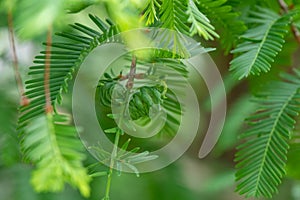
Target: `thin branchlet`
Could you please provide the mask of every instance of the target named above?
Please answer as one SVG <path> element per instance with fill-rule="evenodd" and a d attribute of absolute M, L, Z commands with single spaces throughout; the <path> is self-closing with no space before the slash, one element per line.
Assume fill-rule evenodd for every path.
<path fill-rule="evenodd" d="M 19 71 L 19 67 L 17 53 L 15 44 L 15 40 L 13 26 L 13 19 L 12 12 L 10 11 L 8 11 L 7 18 L 9 34 L 10 43 L 11 43 L 12 52 L 13 64 L 14 74 L 18 89 L 21 98 L 20 103 L 20 105 L 25 106 L 29 104 L 29 100 L 25 95 L 24 87 L 21 76 Z"/>
<path fill-rule="evenodd" d="M 45 109 L 46 113 L 51 113 L 53 110 L 51 103 L 50 88 L 49 82 L 50 78 L 50 63 L 51 53 L 52 35 L 52 29 L 51 24 L 48 28 L 47 37 L 46 54 L 45 64 L 44 81 L 45 100 L 46 102 Z"/>
<path fill-rule="evenodd" d="M 298 29 L 294 23 L 291 23 L 291 29 L 294 36 L 297 42 L 300 44 L 300 33 Z M 288 13 L 289 12 L 289 8 L 285 1 L 283 0 L 278 0 L 278 2 L 281 8 L 284 13 Z"/>
<path fill-rule="evenodd" d="M 116 133 L 114 141 L 114 146 L 111 155 L 110 165 L 107 176 L 107 180 L 105 194 L 104 200 L 108 200 L 110 195 L 110 191 L 112 178 L 113 171 L 115 163 L 115 159 L 117 158 L 117 153 L 119 141 L 121 136 L 123 132 L 124 131 L 120 130 L 116 132 Z M 136 65 L 137 59 L 135 55 L 133 53 L 131 64 L 130 71 L 126 78 L 128 79 L 126 85 L 127 90 L 126 99 L 128 101 L 129 94 L 133 87 L 135 77 L 137 76 L 136 71 Z M 122 119 L 122 116 L 119 120 L 119 123 Z"/>
<path fill-rule="evenodd" d="M 132 57 L 132 60 L 129 74 L 128 75 L 128 80 L 126 84 L 126 88 L 129 90 L 131 90 L 133 86 L 134 80 L 136 73 L 136 57 L 134 54 Z"/>

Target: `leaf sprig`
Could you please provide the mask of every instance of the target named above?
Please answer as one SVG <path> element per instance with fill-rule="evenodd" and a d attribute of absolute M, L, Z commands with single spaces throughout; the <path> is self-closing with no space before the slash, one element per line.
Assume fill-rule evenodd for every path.
<path fill-rule="evenodd" d="M 288 31 L 286 29 L 290 22 L 291 13 L 281 16 L 268 9 L 259 7 L 258 6 L 257 10 L 250 12 L 250 16 L 247 20 L 248 23 L 254 23 L 259 25 L 249 29 L 246 33 L 241 36 L 245 41 L 239 44 L 238 44 L 237 48 L 230 52 L 235 54 L 235 58 L 229 63 L 231 64 L 230 69 L 237 78 L 240 79 L 248 77 L 250 75 L 260 75 L 261 73 L 265 73 L 269 71 L 271 67 L 271 64 L 276 56 L 281 50 L 284 43 L 285 42 L 284 37 Z"/>
<path fill-rule="evenodd" d="M 235 161 L 239 163 L 235 166 L 239 169 L 236 174 L 236 178 L 238 182 L 237 190 L 240 194 L 244 194 L 248 197 L 252 196 L 259 197 L 272 197 L 273 193 L 277 192 L 277 188 L 280 183 L 282 178 L 285 173 L 285 167 L 287 160 L 287 154 L 289 147 L 289 141 L 291 137 L 291 131 L 293 130 L 295 123 L 295 117 L 300 113 L 300 89 L 299 85 L 300 81 L 300 71 L 295 69 L 295 75 L 283 74 L 282 77 L 285 81 L 272 82 L 261 94 L 260 92 L 255 100 L 259 105 L 259 107 L 256 114 L 248 118 L 249 129 L 241 135 L 241 139 L 246 139 L 246 142 L 238 146 L 238 150 Z"/>
<path fill-rule="evenodd" d="M 61 115 L 54 115 L 49 114 L 45 115 L 42 115 L 34 119 L 28 127 L 26 127 L 23 135 L 22 148 L 25 153 L 26 158 L 30 161 L 35 163 L 37 167 L 33 173 L 31 181 L 35 189 L 40 192 L 49 191 L 55 192 L 60 191 L 64 188 L 65 181 L 79 188 L 83 196 L 88 197 L 90 193 L 90 188 L 88 184 L 91 180 L 82 164 L 85 155 L 82 153 L 83 147 L 81 143 L 76 136 L 77 132 L 75 128 L 67 124 L 69 121 L 68 117 Z"/>

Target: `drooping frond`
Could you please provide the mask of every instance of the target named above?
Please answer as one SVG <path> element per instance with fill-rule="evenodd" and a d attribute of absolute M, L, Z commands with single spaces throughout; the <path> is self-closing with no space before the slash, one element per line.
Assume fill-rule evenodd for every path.
<path fill-rule="evenodd" d="M 203 37 L 206 40 L 213 40 L 215 36 L 216 37 L 220 37 L 219 36 L 215 31 L 215 28 L 211 25 L 210 20 L 200 11 L 196 5 L 193 0 L 188 0 L 188 7 L 187 12 L 189 19 L 188 17 L 188 22 L 191 23 L 190 31 L 190 35 L 192 36 L 196 34 Z"/>
<path fill-rule="evenodd" d="M 81 33 L 58 33 L 57 35 L 61 38 L 67 39 L 67 42 L 53 42 L 50 61 L 50 77 L 49 84 L 51 95 L 51 100 L 53 105 L 61 102 L 61 94 L 68 89 L 68 80 L 72 79 L 74 70 L 80 65 L 88 54 L 90 52 L 101 43 L 107 42 L 107 39 L 118 33 L 117 27 L 108 20 L 107 19 L 107 24 L 100 20 L 98 17 L 90 15 L 90 17 L 100 30 L 94 30 L 84 25 L 77 23 L 70 26 Z M 31 79 L 25 82 L 26 86 L 26 95 L 30 100 L 30 104 L 20 108 L 21 115 L 19 118 L 19 126 L 21 127 L 25 126 L 29 119 L 33 118 L 44 112 L 45 102 L 44 79 L 44 72 L 46 57 L 46 52 L 42 50 L 41 55 L 36 56 L 34 61 L 35 65 L 30 67 L 29 75 L 33 75 Z"/>
<path fill-rule="evenodd" d="M 162 23 L 162 28 L 165 28 L 177 31 L 187 35 L 189 35 L 189 27 L 185 24 L 186 20 L 187 22 L 188 16 L 186 12 L 187 8 L 187 3 L 186 1 L 176 0 L 164 0 L 161 6 L 160 15 L 161 15 L 160 19 Z"/>
<path fill-rule="evenodd" d="M 238 44 L 237 48 L 230 52 L 235 53 L 235 58 L 231 61 L 231 65 L 230 69 L 238 79 L 241 79 L 249 76 L 250 75 L 258 75 L 263 72 L 267 72 L 271 69 L 271 64 L 278 53 L 282 48 L 284 41 L 285 43 L 284 37 L 287 31 L 286 27 L 288 26 L 290 20 L 291 14 L 281 16 L 268 9 L 260 7 L 256 9 L 258 10 L 250 12 L 251 18 L 246 19 L 248 23 L 256 23 L 259 25 L 249 29 L 242 37 L 245 41 L 239 44 Z"/>
<path fill-rule="evenodd" d="M 63 189 L 65 182 L 67 182 L 79 188 L 83 196 L 89 196 L 90 190 L 88 185 L 90 178 L 87 174 L 86 170 L 81 163 L 85 156 L 81 151 L 83 147 L 80 141 L 76 137 L 77 133 L 75 128 L 66 124 L 69 120 L 66 116 L 60 115 L 54 115 L 48 114 L 46 115 L 42 115 L 32 120 L 29 126 L 25 128 L 25 132 L 23 136 L 23 139 L 21 144 L 26 157 L 28 160 L 36 164 L 36 168 L 33 173 L 31 181 L 35 189 L 40 192 L 43 191 L 59 191 Z"/>
<path fill-rule="evenodd" d="M 50 113 L 45 116 L 45 92 L 44 85 L 45 63 L 50 63 L 50 71 L 49 86 L 51 102 L 55 109 L 57 103 L 61 103 L 62 99 L 62 93 L 68 89 L 68 81 L 72 78 L 74 70 L 79 67 L 85 58 L 94 48 L 103 43 L 114 40 L 114 35 L 118 33 L 117 27 L 108 20 L 106 24 L 95 16 L 90 15 L 91 20 L 98 26 L 100 30 L 95 30 L 81 24 L 76 23 L 70 26 L 78 32 L 70 33 L 60 33 L 56 34 L 60 37 L 60 42 L 52 42 L 51 47 L 50 60 L 47 60 L 46 51 L 42 51 L 34 60 L 35 65 L 30 67 L 29 74 L 32 78 L 25 82 L 26 86 L 26 95 L 30 100 L 30 104 L 20 108 L 19 129 L 23 138 L 22 145 L 25 156 L 38 167 L 32 175 L 32 183 L 37 191 L 55 191 L 62 190 L 65 182 L 67 182 L 77 187 L 85 197 L 89 195 L 89 177 L 86 173 L 85 168 L 82 166 L 83 154 L 78 151 L 81 147 L 80 140 L 75 137 L 77 131 L 72 127 L 67 125 L 67 119 L 57 114 L 52 115 Z"/>
<path fill-rule="evenodd" d="M 231 6 L 226 4 L 228 0 L 196 0 L 196 3 L 200 11 L 206 15 L 211 21 L 211 22 L 216 28 L 220 36 L 221 41 L 220 39 L 221 44 L 225 51 L 225 53 L 228 53 L 232 48 L 236 46 L 238 39 L 239 35 L 243 33 L 246 29 L 246 27 L 242 21 L 238 19 L 238 13 L 232 11 L 232 7 Z"/>
<path fill-rule="evenodd" d="M 160 9 L 160 16 L 159 21 L 161 25 L 160 27 L 171 30 L 172 31 L 165 31 L 165 35 L 164 37 L 170 39 L 167 42 L 173 41 L 173 54 L 178 54 L 182 57 L 189 57 L 183 42 L 187 39 L 182 35 L 188 35 L 192 36 L 198 34 L 207 40 L 218 36 L 213 27 L 206 16 L 200 12 L 195 4 L 193 0 L 183 0 L 185 1 L 177 0 L 167 0 L 162 2 Z"/>
<path fill-rule="evenodd" d="M 161 27 L 173 30 L 184 34 L 193 36 L 193 35 L 197 34 L 207 40 L 213 40 L 214 37 L 218 37 L 218 34 L 214 31 L 214 27 L 210 23 L 209 19 L 200 11 L 196 5 L 193 0 L 183 0 L 185 1 L 177 0 L 164 0 L 160 5 L 159 1 L 153 0 L 149 0 L 146 5 L 146 7 L 142 19 L 147 19 L 146 24 L 147 25 L 153 24 L 155 20 L 159 21 L 162 24 Z M 159 10 L 159 16 L 155 13 Z"/>
<path fill-rule="evenodd" d="M 235 161 L 238 162 L 237 166 L 238 170 L 236 174 L 236 178 L 238 182 L 237 191 L 247 196 L 262 197 L 271 197 L 273 193 L 277 192 L 277 187 L 281 182 L 282 177 L 285 173 L 285 167 L 287 159 L 287 154 L 289 147 L 288 143 L 291 136 L 291 132 L 294 127 L 295 122 L 294 117 L 300 113 L 300 93 L 299 89 L 300 79 L 300 71 L 295 71 L 296 75 L 294 76 L 285 74 L 281 76 L 286 80 L 271 83 L 267 89 L 259 95 L 256 101 L 259 105 L 258 112 L 249 118 L 249 129 L 241 135 L 241 139 L 246 139 L 246 142 L 238 146 L 238 150 Z"/>
<path fill-rule="evenodd" d="M 157 10 L 158 12 L 161 6 L 159 1 L 155 0 L 148 0 L 145 8 L 144 11 L 142 18 L 143 20 L 146 19 L 146 25 L 152 25 L 156 20 L 157 22 L 158 18 Z"/>

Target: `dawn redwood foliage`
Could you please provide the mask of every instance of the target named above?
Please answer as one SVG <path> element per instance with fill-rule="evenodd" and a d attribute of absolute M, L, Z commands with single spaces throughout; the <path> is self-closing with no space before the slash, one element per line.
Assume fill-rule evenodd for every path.
<path fill-rule="evenodd" d="M 75 1 L 67 0 L 62 3 L 51 4 L 50 0 L 44 1 L 30 0 L 26 3 L 17 3 L 8 0 L 3 2 L 8 19 L 8 27 L 13 37 L 13 21 L 12 15 L 16 15 L 16 25 L 23 27 L 19 31 L 25 38 L 46 30 L 49 36 L 45 44 L 47 48 L 34 58 L 34 65 L 29 67 L 28 79 L 24 81 L 25 93 L 22 92 L 23 83 L 18 82 L 22 98 L 18 119 L 19 142 L 25 160 L 36 165 L 31 181 L 36 191 L 61 191 L 66 182 L 78 188 L 83 196 L 88 197 L 90 193 L 90 181 L 95 176 L 108 176 L 104 199 L 109 199 L 111 178 L 114 171 L 121 171 L 126 168 L 139 175 L 135 163 L 150 162 L 158 157 L 130 144 L 130 138 L 124 142 L 119 139 L 127 133 L 113 122 L 110 127 L 105 130 L 105 134 L 112 135 L 115 147 L 111 152 L 107 152 L 100 146 L 93 147 L 94 156 L 109 166 L 106 171 L 90 173 L 88 169 L 83 163 L 85 157 L 82 146 L 70 117 L 56 109 L 63 104 L 62 95 L 68 90 L 70 82 L 85 59 L 95 48 L 106 43 L 121 42 L 118 34 L 136 28 L 148 27 L 165 28 L 189 36 L 202 43 L 207 50 L 213 48 L 230 58 L 230 66 L 225 70 L 225 65 L 218 67 L 233 78 L 236 85 L 248 83 L 254 86 L 251 92 L 253 97 L 247 100 L 255 102 L 257 110 L 246 118 L 247 126 L 239 135 L 240 141 L 235 155 L 237 192 L 248 197 L 273 197 L 286 174 L 299 178 L 295 171 L 299 165 L 299 137 L 295 128 L 300 110 L 300 70 L 288 63 L 293 61 L 290 50 L 290 43 L 300 43 L 300 34 L 298 30 L 300 12 L 299 1 L 268 0 L 264 1 L 210 0 L 133 0 L 117 1 L 85 0 Z M 158 134 L 173 137 L 180 125 L 181 105 L 169 88 L 171 84 L 182 84 L 178 81 L 165 83 L 164 76 L 173 77 L 175 81 L 177 76 L 162 67 L 166 66 L 174 70 L 184 77 L 188 76 L 187 66 L 180 60 L 189 57 L 188 50 L 181 43 L 178 35 L 168 35 L 164 38 L 173 37 L 175 52 L 160 50 L 146 52 L 148 56 L 143 58 L 144 52 L 132 52 L 124 57 L 124 69 L 117 72 L 112 70 L 104 73 L 97 87 L 96 101 L 100 102 L 99 110 L 109 110 L 111 105 L 115 103 L 128 104 L 122 112 L 127 114 L 141 126 L 146 125 L 149 121 L 148 117 L 153 110 L 152 105 L 167 111 L 166 123 Z M 65 31 L 59 32 L 52 39 L 52 30 L 67 12 L 73 13 L 80 12 L 88 6 L 97 6 L 105 4 L 109 19 L 102 19 L 95 13 L 88 15 L 94 27 L 76 22 Z M 42 13 L 48 9 L 55 13 L 47 20 L 37 21 L 29 15 L 35 10 Z M 112 96 L 113 90 L 118 87 L 123 95 L 116 103 Z M 121 123 L 126 119 L 109 112 L 107 118 L 112 121 L 116 119 Z M 138 88 L 132 86 L 142 79 L 147 82 Z M 34 24 L 37 32 L 29 31 Z M 141 66 L 139 73 L 134 70 Z M 15 68 L 16 78 L 19 71 Z M 23 8 L 23 13 L 18 15 Z"/>

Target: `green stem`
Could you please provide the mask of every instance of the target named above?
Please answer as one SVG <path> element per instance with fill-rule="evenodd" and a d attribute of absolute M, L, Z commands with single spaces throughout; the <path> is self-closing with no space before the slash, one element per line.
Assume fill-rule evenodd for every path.
<path fill-rule="evenodd" d="M 104 200 L 109 200 L 110 191 L 112 178 L 115 161 L 117 157 L 118 146 L 120 138 L 120 137 L 123 133 L 123 131 L 122 129 L 118 129 L 116 132 L 114 143 L 114 145 L 111 156 L 110 165 L 108 172 L 107 178 L 107 182 L 106 187 Z M 136 72 L 136 58 L 133 54 L 131 66 L 129 74 L 128 79 L 126 86 L 127 89 L 125 98 L 125 102 L 128 102 L 129 100 L 131 90 L 133 86 L 134 79 Z M 124 106 L 124 108 L 122 111 L 122 115 L 124 115 L 127 108 L 127 106 Z M 117 124 L 121 124 L 122 120 L 122 117 L 119 118 L 119 123 Z"/>
<path fill-rule="evenodd" d="M 118 131 L 117 130 L 114 142 L 114 146 L 111 157 L 110 166 L 107 177 L 107 182 L 106 187 L 105 198 L 103 199 L 108 200 L 109 200 L 110 189 L 111 187 L 111 182 L 112 178 L 113 170 L 115 159 L 117 157 L 117 153 L 118 145 L 121 133 L 122 132 Z"/>

